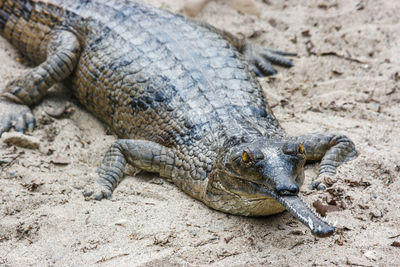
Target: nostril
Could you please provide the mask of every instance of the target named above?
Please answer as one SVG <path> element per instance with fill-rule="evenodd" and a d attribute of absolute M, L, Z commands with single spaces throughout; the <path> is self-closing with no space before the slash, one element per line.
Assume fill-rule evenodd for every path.
<path fill-rule="evenodd" d="M 299 191 L 299 187 L 295 184 L 281 184 L 276 186 L 276 191 L 277 191 L 279 195 L 296 195 Z"/>
<path fill-rule="evenodd" d="M 288 187 L 290 188 L 289 191 L 293 194 L 297 194 L 299 191 L 299 187 L 295 184 L 293 184 Z"/>

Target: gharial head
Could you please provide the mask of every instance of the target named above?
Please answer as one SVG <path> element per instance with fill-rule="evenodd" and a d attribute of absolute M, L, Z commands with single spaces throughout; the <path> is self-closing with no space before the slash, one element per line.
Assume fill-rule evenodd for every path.
<path fill-rule="evenodd" d="M 302 184 L 304 180 L 304 172 L 303 168 L 305 163 L 305 157 L 303 145 L 297 142 L 265 138 L 260 138 L 250 143 L 245 142 L 232 147 L 226 154 L 222 163 L 224 168 L 225 174 L 235 179 L 243 180 L 268 189 L 275 192 L 279 195 L 297 195 L 299 188 Z M 240 192 L 239 189 L 238 194 L 250 192 Z"/>
<path fill-rule="evenodd" d="M 319 216 L 309 208 L 299 196 L 299 189 L 304 180 L 304 166 L 306 159 L 304 146 L 295 140 L 284 140 L 276 138 L 259 137 L 250 141 L 238 142 L 235 144 L 226 145 L 224 152 L 219 159 L 216 166 L 218 170 L 218 180 L 226 191 L 228 191 L 242 198 L 251 199 L 273 198 L 281 204 L 290 212 L 303 223 L 310 228 L 313 234 L 319 236 L 328 236 L 332 234 L 334 229 Z"/>

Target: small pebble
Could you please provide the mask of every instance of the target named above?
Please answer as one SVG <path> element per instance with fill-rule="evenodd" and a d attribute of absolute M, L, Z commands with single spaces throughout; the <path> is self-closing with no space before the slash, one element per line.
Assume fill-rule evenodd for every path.
<path fill-rule="evenodd" d="M 71 163 L 71 159 L 68 156 L 60 155 L 59 154 L 55 156 L 49 161 L 52 163 L 58 165 L 67 165 Z"/>
<path fill-rule="evenodd" d="M 164 183 L 163 179 L 159 178 L 153 178 L 150 182 L 150 183 L 159 185 L 163 185 Z"/>
<path fill-rule="evenodd" d="M 375 254 L 377 254 L 373 251 L 366 251 L 364 254 L 365 257 L 371 260 L 374 260 L 374 262 L 377 258 Z"/>
<path fill-rule="evenodd" d="M 381 211 L 375 208 L 376 209 L 371 210 L 369 214 L 371 217 L 372 218 L 379 218 L 383 217 L 383 215 Z"/>
<path fill-rule="evenodd" d="M 113 224 L 120 226 L 123 226 L 127 224 L 128 222 L 128 220 L 124 219 L 122 219 L 117 221 Z"/>
<path fill-rule="evenodd" d="M 66 103 L 63 103 L 63 105 L 55 107 L 49 107 L 45 108 L 45 113 L 50 116 L 55 118 L 59 118 L 63 116 L 67 108 L 67 107 Z"/>

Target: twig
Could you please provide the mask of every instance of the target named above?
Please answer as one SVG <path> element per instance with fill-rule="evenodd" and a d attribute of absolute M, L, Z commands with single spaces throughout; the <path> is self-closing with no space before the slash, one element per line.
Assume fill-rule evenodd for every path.
<path fill-rule="evenodd" d="M 13 164 L 16 160 L 21 154 L 18 153 L 17 155 L 13 157 L 10 161 L 3 166 L 1 167 L 1 171 L 2 171 L 6 168 Z"/>
<path fill-rule="evenodd" d="M 316 53 L 316 55 L 323 56 L 336 56 L 336 57 L 344 59 L 350 61 L 362 64 L 366 64 L 367 63 L 358 59 L 342 55 L 339 54 L 333 51 L 327 51 L 329 52 Z"/>
<path fill-rule="evenodd" d="M 348 260 L 350 259 L 347 259 L 346 262 L 347 265 L 352 266 L 360 266 L 369 267 L 373 267 L 373 265 L 366 265 L 359 263 L 353 263 Z"/>
<path fill-rule="evenodd" d="M 304 240 L 299 240 L 301 241 L 296 242 L 293 246 L 288 249 L 291 250 L 296 247 L 305 243 Z"/>
<path fill-rule="evenodd" d="M 131 255 L 128 253 L 124 253 L 122 254 L 116 255 L 109 258 L 106 258 L 104 257 L 99 260 L 95 262 L 95 264 L 104 262 L 109 261 L 113 259 L 121 257 Z"/>

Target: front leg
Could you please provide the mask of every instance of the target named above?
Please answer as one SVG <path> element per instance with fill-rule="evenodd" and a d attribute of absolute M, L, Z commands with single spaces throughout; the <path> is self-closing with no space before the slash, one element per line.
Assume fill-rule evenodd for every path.
<path fill-rule="evenodd" d="M 156 172 L 165 178 L 172 178 L 173 161 L 174 155 L 170 149 L 154 142 L 143 140 L 137 140 L 121 139 L 114 142 L 108 150 L 102 162 L 101 166 L 98 170 L 99 176 L 95 191 L 97 192 L 84 192 L 84 196 L 90 196 L 94 193 L 94 197 L 96 200 L 100 200 L 104 198 L 110 199 L 113 191 L 122 180 L 124 175 L 124 170 L 127 163 L 139 169 L 150 172 Z"/>
<path fill-rule="evenodd" d="M 319 172 L 318 178 L 313 182 L 312 187 L 323 190 L 326 186 L 322 183 L 325 177 L 333 177 L 336 173 L 337 167 L 343 163 L 355 158 L 357 154 L 354 143 L 347 137 L 343 135 L 327 134 L 309 134 L 296 137 L 296 140 L 303 144 L 305 151 L 307 161 L 310 162 L 320 161 Z"/>
<path fill-rule="evenodd" d="M 80 52 L 80 45 L 76 36 L 72 32 L 61 30 L 53 33 L 47 48 L 46 59 L 38 66 L 31 70 L 26 74 L 9 83 L 0 95 L 0 136 L 7 131 L 13 126 L 18 132 L 24 132 L 27 126 L 32 131 L 34 124 L 34 118 L 28 106 L 36 104 L 47 94 L 48 89 L 56 83 L 62 81 L 70 75 L 74 70 L 79 58 Z"/>

